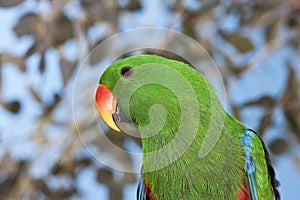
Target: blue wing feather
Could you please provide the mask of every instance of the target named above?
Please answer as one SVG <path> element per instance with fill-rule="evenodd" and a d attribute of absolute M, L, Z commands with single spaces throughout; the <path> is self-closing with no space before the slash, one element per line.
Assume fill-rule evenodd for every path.
<path fill-rule="evenodd" d="M 243 145 L 245 152 L 245 169 L 247 177 L 249 190 L 251 198 L 251 200 L 257 200 L 258 198 L 255 173 L 256 169 L 256 167 L 255 163 L 254 163 L 251 154 L 252 156 L 253 141 L 252 143 L 253 135 L 256 134 L 252 131 L 247 129 L 243 131 L 244 135 L 241 139 L 240 139 Z"/>
<path fill-rule="evenodd" d="M 144 183 L 143 184 L 143 179 L 141 176 L 137 190 L 137 200 L 149 200 L 149 196 L 147 194 Z"/>
<path fill-rule="evenodd" d="M 141 175 L 142 175 L 139 182 L 137 190 L 137 200 L 150 200 L 150 199 L 147 193 L 146 188 L 144 184 L 143 177 L 143 167 L 141 170 Z"/>
<path fill-rule="evenodd" d="M 276 183 L 275 174 L 273 169 L 270 163 L 269 155 L 265 148 L 263 141 L 259 137 L 254 131 L 246 128 L 243 132 L 243 137 L 239 138 L 244 148 L 245 152 L 245 171 L 247 179 L 249 193 L 250 193 L 251 200 L 266 199 L 276 199 L 276 200 L 280 199 L 279 193 L 276 188 Z M 268 174 L 265 179 L 263 174 Z M 269 184 L 265 183 L 269 182 Z"/>

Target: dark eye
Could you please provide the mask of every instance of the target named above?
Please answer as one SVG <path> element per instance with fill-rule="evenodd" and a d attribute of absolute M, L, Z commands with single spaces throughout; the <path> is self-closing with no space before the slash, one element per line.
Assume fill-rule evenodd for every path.
<path fill-rule="evenodd" d="M 126 67 L 121 68 L 120 73 L 122 77 L 127 78 L 131 77 L 133 73 L 133 68 L 129 66 L 124 66 Z"/>

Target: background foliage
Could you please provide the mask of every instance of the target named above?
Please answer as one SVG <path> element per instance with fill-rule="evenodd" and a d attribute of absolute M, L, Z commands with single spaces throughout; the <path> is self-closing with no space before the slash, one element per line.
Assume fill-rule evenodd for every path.
<path fill-rule="evenodd" d="M 261 1 L 233 0 L 229 1 L 213 0 L 208 1 L 186 0 L 149 1 L 129 0 L 106 1 L 99 0 L 0 0 L 0 31 L 1 35 L 0 54 L 0 199 L 134 199 L 136 186 L 139 175 L 118 172 L 104 166 L 89 155 L 79 141 L 76 132 L 97 132 L 98 128 L 94 112 L 83 109 L 94 102 L 86 102 L 84 98 L 77 98 L 76 104 L 82 105 L 82 130 L 76 130 L 72 115 L 72 89 L 78 67 L 89 51 L 102 41 L 113 34 L 133 28 L 148 26 L 171 28 L 182 32 L 193 38 L 202 44 L 218 65 L 223 77 L 227 93 L 228 111 L 251 128 L 256 129 L 264 139 L 269 150 L 281 185 L 279 189 L 284 199 L 293 199 L 300 191 L 295 189 L 300 182 L 300 104 L 299 97 L 300 61 L 299 57 L 300 49 L 300 0 L 269 0 Z M 113 161 L 130 168 L 137 167 L 137 162 L 126 157 L 109 152 L 109 147 L 96 136 L 88 138 L 90 145 L 99 149 Z M 139 141 L 110 131 L 107 135 L 114 144 L 124 148 L 139 148 Z M 88 90 L 92 96 L 96 83 L 90 83 L 90 74 L 84 74 L 82 78 L 82 90 Z M 96 62 L 98 58 L 91 58 L 91 63 Z"/>

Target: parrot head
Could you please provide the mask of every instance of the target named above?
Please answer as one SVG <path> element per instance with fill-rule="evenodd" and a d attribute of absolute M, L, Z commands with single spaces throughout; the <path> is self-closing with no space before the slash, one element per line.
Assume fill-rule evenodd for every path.
<path fill-rule="evenodd" d="M 200 91 L 200 85 L 193 84 L 196 80 L 201 86 L 201 93 L 202 97 L 209 95 L 208 86 L 203 77 L 194 69 L 188 65 L 179 61 L 171 60 L 159 56 L 145 55 L 132 56 L 116 61 L 105 70 L 100 79 L 95 98 L 98 110 L 102 119 L 109 127 L 118 132 L 122 131 L 132 135 L 138 136 L 141 131 L 151 136 L 167 128 L 172 129 L 172 132 L 176 132 L 180 128 L 181 115 L 187 114 L 189 119 L 193 117 L 199 117 L 197 112 L 199 103 L 195 91 Z M 203 98 L 204 100 L 210 98 Z"/>
<path fill-rule="evenodd" d="M 213 88 L 210 84 L 198 71 L 187 64 L 182 62 L 154 55 L 143 54 L 129 57 L 117 61 L 110 65 L 104 72 L 100 78 L 95 98 L 97 107 L 101 117 L 106 124 L 112 129 L 118 132 L 124 132 L 131 136 L 140 138 L 142 139 L 143 153 L 154 152 L 167 146 L 173 149 L 182 149 L 178 152 L 184 152 L 194 140 L 197 134 L 201 133 L 198 139 L 204 138 L 212 117 L 217 122 L 219 116 L 224 117 L 224 111 Z M 215 107 L 216 113 L 220 113 L 218 117 L 213 117 L 211 107 Z"/>
<path fill-rule="evenodd" d="M 112 129 L 118 132 L 122 131 L 131 134 L 135 134 L 137 137 L 137 130 L 136 123 L 132 119 L 128 110 L 129 100 L 128 93 L 134 84 L 138 84 L 137 78 L 134 78 L 138 72 L 137 68 L 142 64 L 147 62 L 141 58 L 137 59 L 128 58 L 126 59 L 117 61 L 107 68 L 99 80 L 99 84 L 97 89 L 95 98 L 98 110 L 101 117 L 106 124 Z M 124 107 L 124 109 L 120 109 L 120 107 Z M 125 115 L 125 111 L 127 111 Z"/>

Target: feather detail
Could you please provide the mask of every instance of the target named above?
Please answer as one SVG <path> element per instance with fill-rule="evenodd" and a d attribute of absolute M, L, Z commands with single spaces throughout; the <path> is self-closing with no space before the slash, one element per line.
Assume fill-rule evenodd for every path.
<path fill-rule="evenodd" d="M 250 191 L 251 199 L 253 200 L 257 200 L 258 198 L 257 190 L 255 173 L 256 169 L 256 166 L 251 155 L 253 153 L 252 150 L 253 145 L 252 140 L 254 134 L 256 134 L 252 131 L 248 130 L 244 130 L 243 133 L 244 133 L 244 137 L 241 138 L 241 141 L 244 147 L 245 153 L 245 169 L 248 181 L 248 183 Z"/>
<path fill-rule="evenodd" d="M 149 200 L 149 196 L 147 194 L 145 186 L 143 182 L 143 178 L 141 178 L 138 185 L 137 192 L 137 200 Z"/>
<path fill-rule="evenodd" d="M 240 188 L 237 194 L 237 199 L 240 200 L 250 200 L 249 197 L 248 191 L 244 188 Z"/>
<path fill-rule="evenodd" d="M 237 200 L 250 200 L 249 188 L 247 183 L 247 179 L 245 177 L 243 180 L 243 185 L 245 185 L 240 188 L 239 189 L 237 193 Z"/>
<path fill-rule="evenodd" d="M 254 131 L 246 128 L 243 132 L 243 137 L 239 138 L 244 148 L 245 154 L 245 172 L 247 179 L 247 188 L 249 192 L 249 199 L 253 200 L 264 199 L 280 199 L 279 194 L 274 183 L 275 181 L 275 176 L 274 171 L 270 163 L 269 157 L 263 142 Z"/>
<path fill-rule="evenodd" d="M 144 179 L 143 176 L 140 178 L 139 184 L 137 190 L 137 200 L 157 200 L 157 199 L 152 193 L 150 188 L 148 184 L 146 184 Z M 143 169 L 142 167 L 142 172 L 141 174 L 143 175 Z"/>

